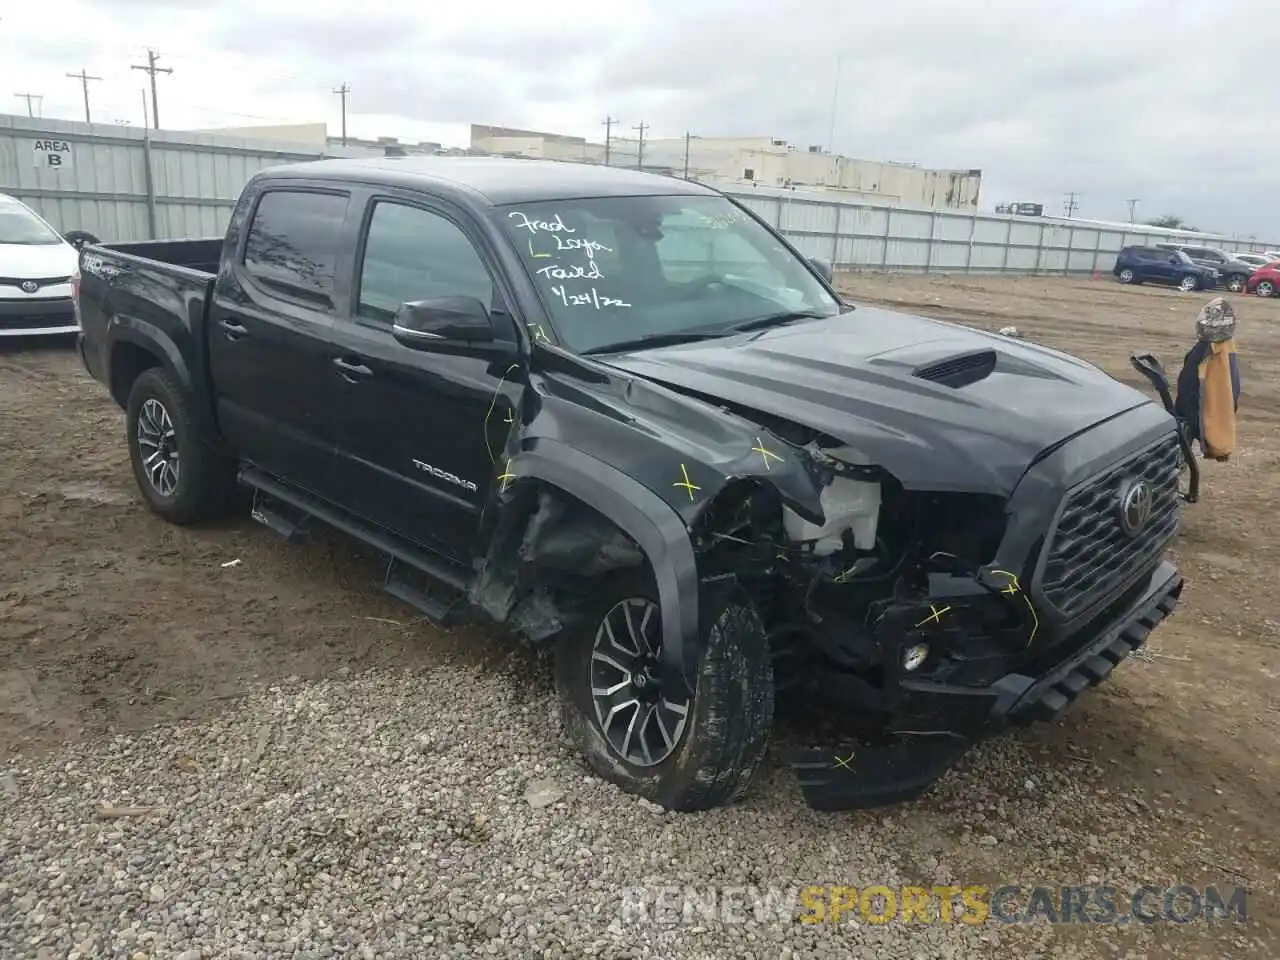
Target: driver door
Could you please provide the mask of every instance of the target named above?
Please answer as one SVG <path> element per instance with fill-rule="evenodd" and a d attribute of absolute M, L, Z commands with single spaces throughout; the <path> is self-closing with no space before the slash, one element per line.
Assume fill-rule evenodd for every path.
<path fill-rule="evenodd" d="M 483 506 L 497 469 L 498 457 L 505 442 L 520 383 L 515 329 L 491 267 L 463 216 L 415 197 L 371 196 L 365 212 L 354 272 L 354 302 L 350 320 L 335 324 L 329 361 L 331 381 L 338 411 L 337 469 L 350 510 L 414 543 L 455 560 L 468 560 Z M 448 296 L 473 296 L 489 308 L 498 343 L 472 346 L 442 340 L 439 349 L 412 349 L 393 340 L 391 329 L 395 311 L 401 303 Z"/>

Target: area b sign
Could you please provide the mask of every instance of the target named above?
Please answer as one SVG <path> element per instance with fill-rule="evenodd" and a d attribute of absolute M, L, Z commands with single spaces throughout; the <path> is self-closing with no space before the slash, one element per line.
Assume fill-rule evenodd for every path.
<path fill-rule="evenodd" d="M 33 142 L 33 158 L 35 167 L 57 170 L 71 168 L 73 164 L 73 156 L 71 144 L 67 141 L 54 139 L 38 139 Z"/>

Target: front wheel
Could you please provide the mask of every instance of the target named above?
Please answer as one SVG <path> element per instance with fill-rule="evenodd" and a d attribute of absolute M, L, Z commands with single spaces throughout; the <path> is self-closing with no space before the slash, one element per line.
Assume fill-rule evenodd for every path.
<path fill-rule="evenodd" d="M 556 684 L 565 731 L 597 774 L 628 791 L 675 810 L 701 810 L 733 802 L 744 796 L 766 748 L 773 721 L 774 690 L 770 652 L 763 624 L 748 597 L 739 588 L 718 599 L 704 597 L 705 650 L 697 669 L 695 694 L 666 688 L 659 669 L 663 646 L 661 615 L 652 575 L 620 574 L 601 585 L 582 626 L 561 637 L 556 652 Z"/>
<path fill-rule="evenodd" d="M 1274 284 L 1268 280 L 1263 280 L 1258 283 L 1255 289 L 1256 296 L 1267 298 L 1274 296 L 1276 288 Z"/>
<path fill-rule="evenodd" d="M 188 397 L 169 374 L 158 368 L 150 368 L 141 374 L 131 387 L 127 407 L 127 436 L 131 462 L 139 488 L 152 511 L 172 523 L 183 525 L 214 517 L 227 508 L 235 489 L 234 462 L 219 450 L 215 440 L 194 415 Z"/>
<path fill-rule="evenodd" d="M 1192 275 L 1183 276 L 1179 284 L 1179 289 L 1185 292 L 1191 292 L 1200 289 L 1200 282 L 1198 278 Z"/>

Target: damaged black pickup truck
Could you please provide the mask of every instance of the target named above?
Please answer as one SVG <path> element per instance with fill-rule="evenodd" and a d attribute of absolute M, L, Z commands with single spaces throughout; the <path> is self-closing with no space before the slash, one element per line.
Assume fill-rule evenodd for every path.
<path fill-rule="evenodd" d="M 680 180 L 588 165 L 491 158 L 393 158 L 300 164 L 263 171 L 246 186 L 224 239 L 85 246 L 74 285 L 84 364 L 127 412 L 127 441 L 141 494 L 158 515 L 183 525 L 227 510 L 237 483 L 253 491 L 253 517 L 291 538 L 316 521 L 343 530 L 386 555 L 386 589 L 442 622 L 472 617 L 553 648 L 566 729 L 600 775 L 672 809 L 701 809 L 741 798 L 766 749 L 778 690 L 826 695 L 859 735 L 854 749 L 801 749 L 790 756 L 809 804 L 832 809 L 896 801 L 918 794 L 975 740 L 1012 724 L 1056 717 L 1081 691 L 1105 678 L 1175 606 L 1183 580 L 1163 554 L 1178 524 L 1179 444 L 1173 421 L 1161 407 L 1080 360 L 1028 343 L 842 301 L 825 262 L 806 258 L 752 211 L 711 189 Z"/>

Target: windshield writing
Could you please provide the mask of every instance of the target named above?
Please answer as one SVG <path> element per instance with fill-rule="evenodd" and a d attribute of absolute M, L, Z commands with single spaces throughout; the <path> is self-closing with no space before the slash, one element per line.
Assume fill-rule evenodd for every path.
<path fill-rule="evenodd" d="M 841 308 L 803 262 L 746 213 L 722 197 L 658 196 L 652 197 L 599 198 L 523 204 L 506 211 L 505 224 L 539 290 L 559 340 L 574 351 L 607 350 L 611 345 L 643 338 L 722 331 L 745 322 L 789 311 L 833 315 Z"/>

